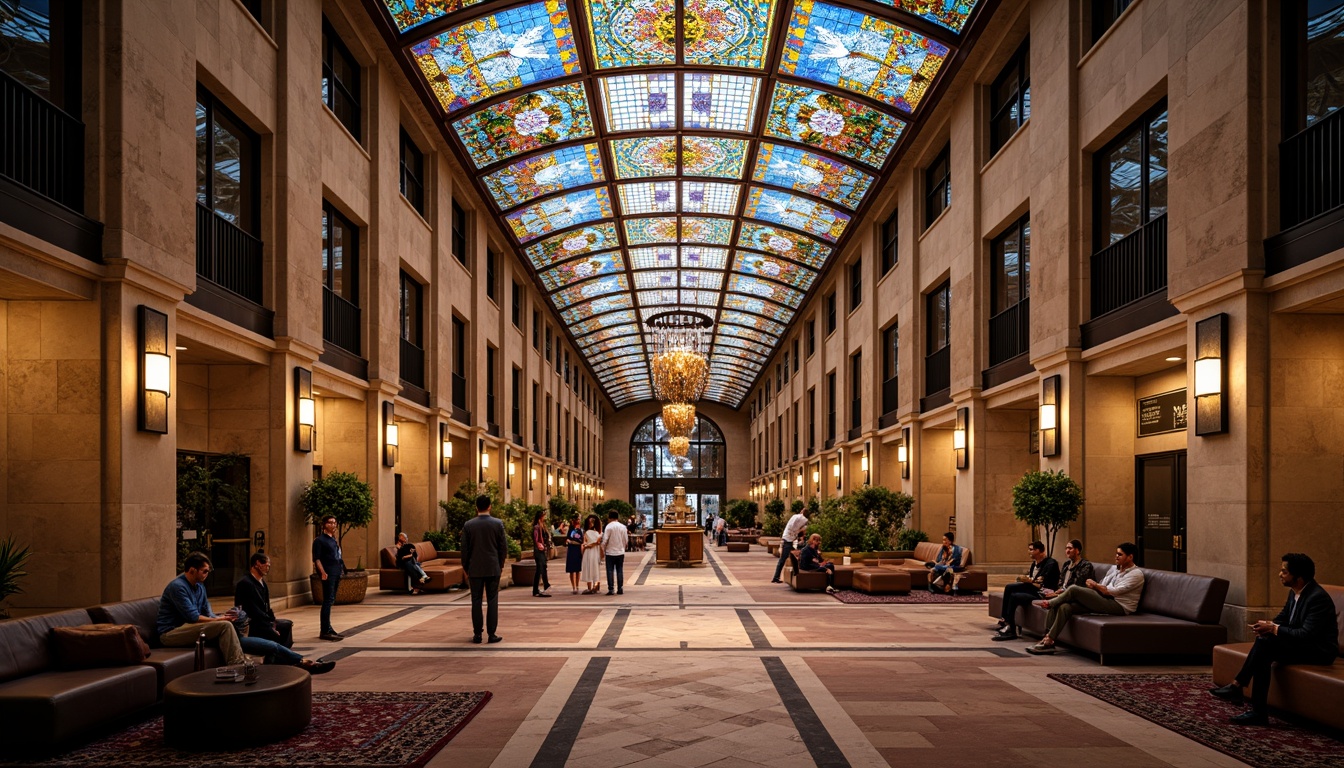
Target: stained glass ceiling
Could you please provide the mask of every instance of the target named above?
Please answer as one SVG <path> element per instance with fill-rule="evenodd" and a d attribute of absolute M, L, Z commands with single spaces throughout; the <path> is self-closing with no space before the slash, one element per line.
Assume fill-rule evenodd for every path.
<path fill-rule="evenodd" d="M 840 251 L 929 108 L 976 22 L 978 0 L 848 0 L 842 5 L 810 0 L 383 0 L 379 23 L 413 84 L 457 151 L 515 247 L 532 267 L 587 365 L 617 408 L 652 398 L 643 323 L 663 311 L 690 311 L 709 317 L 715 328 L 706 398 L 738 408 L 834 255 Z"/>

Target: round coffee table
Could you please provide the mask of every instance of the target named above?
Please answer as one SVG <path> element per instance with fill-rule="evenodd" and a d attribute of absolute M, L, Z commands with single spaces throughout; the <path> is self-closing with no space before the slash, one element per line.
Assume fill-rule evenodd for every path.
<path fill-rule="evenodd" d="M 311 721 L 311 676 L 306 670 L 291 666 L 264 665 L 258 668 L 258 681 L 252 684 L 216 682 L 214 668 L 180 677 L 165 685 L 164 694 L 164 742 L 182 749 L 218 749 L 222 733 L 229 743 L 250 746 L 273 743 L 301 732 Z"/>

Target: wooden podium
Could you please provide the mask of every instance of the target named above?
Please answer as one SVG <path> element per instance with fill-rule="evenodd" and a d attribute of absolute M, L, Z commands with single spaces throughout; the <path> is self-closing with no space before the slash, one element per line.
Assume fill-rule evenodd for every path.
<path fill-rule="evenodd" d="M 666 511 L 666 522 L 655 531 L 655 562 L 660 565 L 684 567 L 700 564 L 704 561 L 704 529 L 694 523 L 694 513 L 686 502 L 685 488 L 679 485 L 674 488 L 673 501 Z"/>

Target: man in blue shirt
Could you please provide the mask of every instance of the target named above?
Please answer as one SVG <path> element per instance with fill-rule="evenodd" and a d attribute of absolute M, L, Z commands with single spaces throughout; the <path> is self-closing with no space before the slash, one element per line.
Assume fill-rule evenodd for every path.
<path fill-rule="evenodd" d="M 338 526 L 335 516 L 327 515 L 321 519 L 322 532 L 315 539 L 312 545 L 312 556 L 314 568 L 322 583 L 323 600 L 320 612 L 320 638 L 329 641 L 339 641 L 345 638 L 332 628 L 330 617 L 340 579 L 344 569 L 340 545 L 336 535 Z"/>

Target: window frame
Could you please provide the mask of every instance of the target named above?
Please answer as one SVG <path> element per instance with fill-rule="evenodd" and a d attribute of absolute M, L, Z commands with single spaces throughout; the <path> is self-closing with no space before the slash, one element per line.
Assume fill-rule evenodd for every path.
<path fill-rule="evenodd" d="M 882 276 L 888 273 L 898 264 L 899 225 L 898 218 L 899 210 L 893 210 L 888 218 L 882 223 L 881 228 Z"/>
<path fill-rule="evenodd" d="M 952 202 L 950 156 L 950 140 L 943 147 L 925 170 L 925 229 L 931 226 L 943 212 L 950 208 Z"/>
<path fill-rule="evenodd" d="M 241 191 L 239 222 L 228 222 L 242 231 L 259 239 L 261 231 L 260 136 L 226 106 L 205 87 L 198 83 L 196 89 L 197 105 L 204 108 L 206 123 L 205 139 L 206 145 L 205 203 L 200 202 L 201 181 L 198 167 L 196 203 L 209 209 L 215 216 L 224 219 L 217 211 L 214 185 L 215 135 L 216 117 L 222 117 L 229 125 L 223 126 L 234 135 L 250 157 L 244 158 L 239 163 L 240 176 L 239 187 Z M 196 144 L 199 158 L 200 146 L 198 137 Z"/>
<path fill-rule="evenodd" d="M 417 280 L 403 269 L 399 275 L 399 331 L 400 339 L 424 351 L 423 316 L 424 318 L 423 304 L 424 286 Z M 408 323 L 408 308 L 407 304 L 408 288 L 412 289 L 409 293 L 414 296 L 414 317 L 410 320 L 414 328 L 414 339 L 410 338 L 405 334 Z"/>
<path fill-rule="evenodd" d="M 451 231 L 451 248 L 453 257 L 464 267 L 469 269 L 468 248 L 468 221 L 465 209 L 455 200 L 450 200 L 451 219 L 450 223 Z"/>
<path fill-rule="evenodd" d="M 522 330 L 521 322 L 522 318 L 522 286 L 517 280 L 512 280 L 512 295 L 511 320 L 514 327 L 521 332 Z"/>
<path fill-rule="evenodd" d="M 323 197 L 322 214 L 324 218 L 330 217 L 347 229 L 353 236 L 349 238 L 349 255 L 343 253 L 342 258 L 353 262 L 352 267 L 345 274 L 349 275 L 352 288 L 353 299 L 333 289 L 331 275 L 333 271 L 330 266 L 333 261 L 331 254 L 332 247 L 330 234 L 333 228 L 333 223 L 328 223 L 320 229 L 328 233 L 322 240 L 323 265 L 322 284 L 328 291 L 360 309 L 360 255 L 359 250 L 360 228 L 356 225 L 328 200 Z"/>
<path fill-rule="evenodd" d="M 828 337 L 835 332 L 838 326 L 838 305 L 837 290 L 832 290 L 826 295 L 825 300 L 826 320 L 827 326 L 825 336 Z"/>
<path fill-rule="evenodd" d="M 400 130 L 400 142 L 399 161 L 401 194 L 416 211 L 423 216 L 425 211 L 424 171 L 425 165 L 424 154 L 410 137 L 403 126 Z M 408 165 L 408 152 L 412 162 Z"/>
<path fill-rule="evenodd" d="M 990 157 L 995 156 L 1030 118 L 1030 55 L 1029 38 L 1023 41 L 989 87 L 989 121 Z M 1017 117 L 1012 129 L 1005 134 L 1000 133 L 1000 118 L 1011 117 L 1014 105 L 1017 107 Z M 1001 104 L 996 104 L 1002 87 L 1007 85 L 1013 80 L 1013 94 Z"/>
<path fill-rule="evenodd" d="M 990 277 L 990 317 L 992 318 L 1028 299 L 1030 295 L 1030 213 L 1029 211 L 1006 227 L 991 240 L 989 249 L 990 261 L 989 269 Z M 1003 247 L 1014 233 L 1018 239 L 1018 297 L 1016 302 L 999 304 L 1000 292 L 1006 292 L 1004 268 Z"/>
<path fill-rule="evenodd" d="M 322 101 L 356 141 L 362 145 L 362 118 L 363 114 L 361 97 L 362 67 L 324 14 L 322 18 L 322 71 L 323 79 L 332 83 Z M 343 63 L 354 73 L 353 94 L 351 84 L 347 84 L 335 76 L 333 64 L 337 55 L 341 56 Z M 341 116 L 335 96 L 338 89 L 349 102 L 353 112 L 349 122 Z"/>
<path fill-rule="evenodd" d="M 1097 253 L 1133 234 L 1168 211 L 1169 205 L 1164 206 L 1163 214 L 1152 216 L 1151 142 L 1152 126 L 1161 115 L 1167 114 L 1167 165 L 1161 178 L 1165 185 L 1170 179 L 1170 114 L 1165 96 L 1127 126 L 1093 155 L 1092 203 L 1093 207 L 1092 252 Z M 1137 132 L 1139 139 L 1138 156 L 1140 160 L 1139 220 L 1135 228 L 1112 240 L 1110 234 L 1114 211 L 1109 205 L 1112 200 L 1110 162 L 1110 155 L 1129 141 Z M 1170 199 L 1168 190 L 1166 200 Z"/>
<path fill-rule="evenodd" d="M 499 256 L 493 246 L 487 245 L 486 254 L 485 277 L 485 287 L 486 297 L 498 306 L 500 305 L 498 280 Z"/>
<path fill-rule="evenodd" d="M 861 256 L 849 265 L 849 297 L 848 313 L 854 312 L 862 303 L 863 281 L 863 260 Z"/>
<path fill-rule="evenodd" d="M 1133 2 L 1133 0 L 1091 0 L 1091 42 L 1094 46 L 1119 19 Z"/>
<path fill-rule="evenodd" d="M 950 279 L 947 279 L 925 295 L 926 324 L 926 357 L 949 347 L 951 343 L 951 302 Z M 936 348 L 933 346 L 936 330 L 934 319 L 935 298 L 939 293 L 946 294 L 946 299 L 943 314 L 942 330 L 944 338 L 944 343 Z"/>

